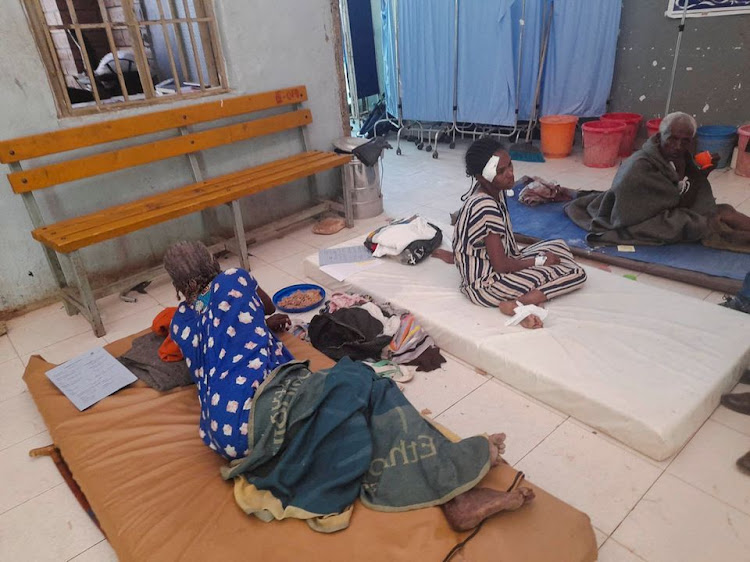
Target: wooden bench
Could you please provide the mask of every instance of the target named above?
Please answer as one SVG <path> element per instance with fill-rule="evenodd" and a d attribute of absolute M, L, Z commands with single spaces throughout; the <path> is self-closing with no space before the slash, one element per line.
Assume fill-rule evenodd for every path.
<path fill-rule="evenodd" d="M 231 98 L 8 140 L 0 142 L 0 162 L 10 165 L 8 179 L 14 192 L 21 194 L 34 227 L 31 236 L 42 244 L 68 314 L 82 313 L 90 322 L 96 335 L 103 336 L 105 331 L 79 250 L 88 246 L 186 215 L 224 204 L 232 205 L 236 243 L 242 266 L 247 269 L 247 241 L 239 203 L 240 198 L 303 178 L 308 178 L 308 188 L 315 206 L 304 214 L 308 217 L 333 209 L 346 211 L 347 225 L 351 226 L 351 205 L 318 200 L 315 173 L 339 167 L 351 160 L 349 155 L 309 150 L 305 126 L 312 122 L 312 113 L 300 106 L 308 98 L 304 85 L 285 89 Z M 188 158 L 195 183 L 51 224 L 46 224 L 34 195 L 37 190 L 180 156 Z M 292 129 L 301 130 L 302 153 L 209 179 L 204 178 L 195 155 L 198 151 Z M 191 132 L 189 126 L 281 107 L 288 109 L 277 115 Z M 101 145 L 102 152 L 80 156 L 68 154 L 62 160 L 26 170 L 21 165 L 22 161 Z M 108 143 L 175 129 L 180 134 L 166 139 L 113 149 Z M 73 280 L 69 284 L 58 257 L 69 259 Z M 97 289 L 98 295 L 109 291 Z"/>

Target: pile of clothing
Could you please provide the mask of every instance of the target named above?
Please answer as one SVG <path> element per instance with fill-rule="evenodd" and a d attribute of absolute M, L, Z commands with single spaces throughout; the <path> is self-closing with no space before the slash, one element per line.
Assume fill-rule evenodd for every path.
<path fill-rule="evenodd" d="M 434 341 L 409 312 L 394 307 L 388 303 L 376 304 L 370 296 L 352 293 L 334 293 L 319 313 L 312 318 L 306 333 L 313 346 L 334 360 L 338 360 L 346 356 L 356 360 L 374 360 L 385 359 L 397 364 L 416 366 L 418 371 L 431 371 L 440 367 L 445 361 Z M 301 335 L 304 329 L 298 329 Z"/>
<path fill-rule="evenodd" d="M 381 227 L 369 234 L 364 244 L 372 252 L 374 257 L 395 256 L 402 264 L 415 265 L 423 260 L 442 244 L 442 231 L 436 226 L 428 222 L 422 216 L 414 215 L 408 218 L 396 220 L 385 226 Z"/>

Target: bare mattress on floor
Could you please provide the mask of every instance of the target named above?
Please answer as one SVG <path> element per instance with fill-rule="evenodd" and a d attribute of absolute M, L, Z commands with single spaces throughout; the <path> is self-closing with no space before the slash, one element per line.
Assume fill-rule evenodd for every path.
<path fill-rule="evenodd" d="M 289 519 L 267 523 L 244 513 L 234 501 L 232 483 L 223 481 L 218 470 L 226 462 L 204 445 L 198 434 L 199 407 L 195 386 L 184 387 L 161 393 L 138 381 L 80 413 L 45 375 L 52 365 L 33 355 L 23 376 L 55 443 L 100 522 L 101 527 L 121 561 L 221 560 L 330 561 L 442 560 L 452 547 L 470 534 L 451 531 L 439 507 L 397 513 L 375 512 L 356 502 L 349 528 L 332 534 L 316 533 L 302 521 Z M 457 561 L 547 561 L 592 562 L 598 555 L 593 531 L 588 516 L 526 481 L 536 491 L 535 501 L 517 512 L 501 514 L 488 520 L 479 533 L 452 560 Z M 312 370 L 330 367 L 334 363 L 307 344 L 286 333 L 281 337 L 295 358 L 310 360 Z M 479 485 L 504 490 L 512 483 L 516 472 L 506 464 L 492 469 Z M 131 336 L 106 347 L 116 357 L 130 349 Z M 53 462 L 44 457 L 33 462 Z"/>
<path fill-rule="evenodd" d="M 320 270 L 315 254 L 304 261 L 306 275 L 328 287 L 369 294 L 378 300 L 387 301 L 413 312 L 441 348 L 517 389 L 600 430 L 656 460 L 664 460 L 679 450 L 717 407 L 721 394 L 732 388 L 750 362 L 750 316 L 692 298 L 626 279 L 594 268 L 586 268 L 588 281 L 581 290 L 546 303 L 549 314 L 541 331 L 505 326 L 506 318 L 498 310 L 476 306 L 459 292 L 459 276 L 456 268 L 432 257 L 415 266 L 406 266 L 386 257 L 380 266 L 354 274 L 341 283 Z M 340 246 L 361 244 L 364 238 L 359 237 Z M 452 230 L 443 228 L 444 236 Z"/>

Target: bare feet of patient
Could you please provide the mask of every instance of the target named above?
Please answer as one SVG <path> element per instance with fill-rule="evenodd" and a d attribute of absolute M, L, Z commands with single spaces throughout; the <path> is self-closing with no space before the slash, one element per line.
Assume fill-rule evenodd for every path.
<path fill-rule="evenodd" d="M 529 315 L 520 322 L 521 326 L 528 329 L 537 329 L 543 327 L 543 322 L 537 315 Z M 499 308 L 502 313 L 508 316 L 514 316 L 517 305 L 515 301 L 506 301 L 499 304 Z"/>
<path fill-rule="evenodd" d="M 451 527 L 456 531 L 466 531 L 474 528 L 485 519 L 500 512 L 517 510 L 534 499 L 534 492 L 529 488 L 521 487 L 511 492 L 503 492 L 487 488 L 474 488 L 458 496 L 442 506 L 447 520 Z"/>
<path fill-rule="evenodd" d="M 503 433 L 489 435 L 490 460 L 491 466 L 494 467 L 503 462 L 501 456 L 505 451 L 505 443 L 506 435 Z"/>

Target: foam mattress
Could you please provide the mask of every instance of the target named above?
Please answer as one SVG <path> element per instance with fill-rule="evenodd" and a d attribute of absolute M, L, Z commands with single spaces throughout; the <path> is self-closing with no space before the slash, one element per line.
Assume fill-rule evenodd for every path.
<path fill-rule="evenodd" d="M 340 283 L 319 269 L 316 254 L 305 259 L 305 273 L 327 287 L 370 294 L 379 300 L 388 301 L 413 312 L 441 348 L 518 389 L 602 431 L 656 460 L 667 459 L 682 447 L 718 405 L 720 396 L 735 384 L 750 361 L 750 316 L 591 268 L 587 268 L 588 283 L 580 290 L 547 303 L 549 314 L 541 331 L 504 326 L 506 318 L 496 310 L 474 305 L 458 291 L 459 276 L 455 267 L 436 259 L 428 259 L 416 266 L 407 266 L 385 257 L 383 265 L 357 273 Z M 340 246 L 362 243 L 362 236 Z"/>

